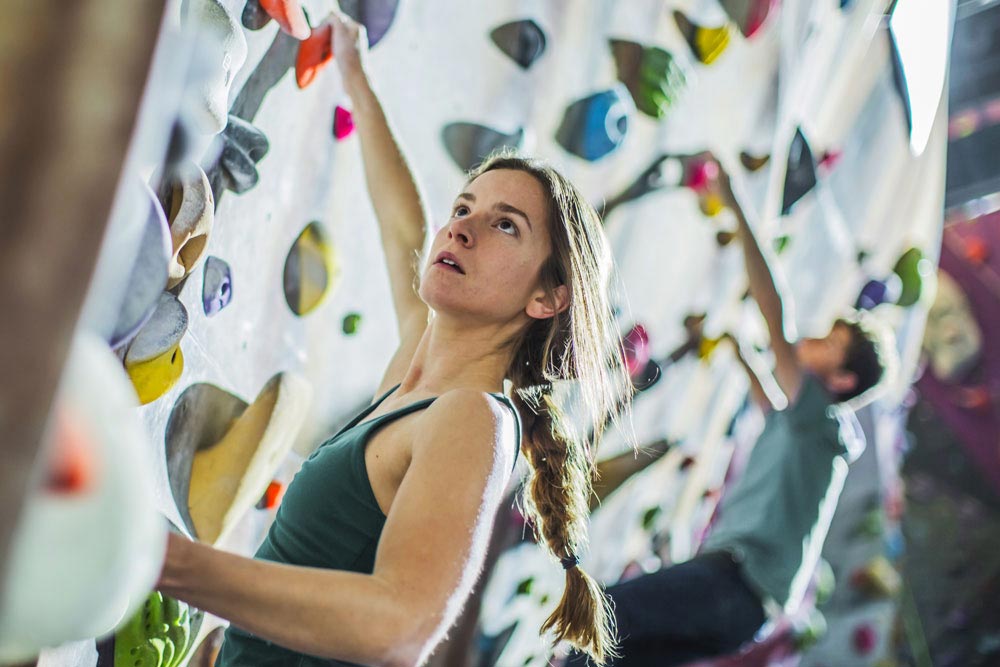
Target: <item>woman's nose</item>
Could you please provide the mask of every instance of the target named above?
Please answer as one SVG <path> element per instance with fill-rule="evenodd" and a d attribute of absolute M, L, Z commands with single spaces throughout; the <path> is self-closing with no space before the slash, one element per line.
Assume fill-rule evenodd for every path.
<path fill-rule="evenodd" d="M 448 233 L 449 238 L 454 239 L 466 247 L 471 247 L 475 241 L 475 237 L 472 223 L 467 215 L 467 217 L 457 219 L 452 222 L 449 228 Z"/>

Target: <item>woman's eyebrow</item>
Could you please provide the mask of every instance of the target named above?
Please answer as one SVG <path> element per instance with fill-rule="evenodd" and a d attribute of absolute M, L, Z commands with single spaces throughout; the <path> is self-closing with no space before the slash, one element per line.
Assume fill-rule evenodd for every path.
<path fill-rule="evenodd" d="M 517 215 L 523 218 L 529 228 L 530 231 L 534 231 L 529 218 L 524 212 L 511 205 L 504 202 L 499 202 L 493 207 L 497 210 L 512 214 Z"/>

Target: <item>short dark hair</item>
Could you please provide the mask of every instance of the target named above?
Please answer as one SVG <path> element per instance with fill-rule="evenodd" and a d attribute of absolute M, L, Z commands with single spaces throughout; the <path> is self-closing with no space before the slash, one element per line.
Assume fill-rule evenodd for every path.
<path fill-rule="evenodd" d="M 834 326 L 843 326 L 847 328 L 851 337 L 841 369 L 855 375 L 857 381 L 852 389 L 834 394 L 838 402 L 849 401 L 875 388 L 885 376 L 889 353 L 888 344 L 879 332 L 858 317 L 845 317 L 837 320 Z"/>

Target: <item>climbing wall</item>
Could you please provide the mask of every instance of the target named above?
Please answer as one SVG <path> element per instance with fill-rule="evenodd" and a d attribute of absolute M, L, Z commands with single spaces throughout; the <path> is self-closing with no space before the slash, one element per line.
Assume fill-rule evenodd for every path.
<path fill-rule="evenodd" d="M 701 187 L 711 174 L 690 155 L 710 148 L 720 156 L 761 220 L 757 231 L 779 254 L 800 335 L 822 335 L 836 313 L 858 301 L 894 327 L 903 357 L 902 376 L 885 409 L 897 403 L 914 372 L 940 239 L 944 148 L 943 54 L 931 69 L 931 102 L 910 100 L 917 77 L 906 78 L 907 54 L 874 0 L 741 2 L 644 0 L 565 3 L 358 0 L 340 5 L 369 26 L 371 76 L 425 190 L 433 221 L 443 221 L 467 170 L 492 149 L 506 144 L 553 161 L 602 210 L 620 271 L 617 304 L 621 331 L 633 339 L 635 381 L 650 385 L 636 400 L 633 428 L 639 444 L 665 438 L 680 445 L 603 504 L 593 517 L 593 544 L 583 564 L 604 582 L 689 557 L 696 551 L 736 452 L 744 452 L 761 423 L 745 406 L 746 383 L 727 345 L 715 345 L 725 330 L 762 346 L 764 329 L 746 291 L 732 218 Z M 347 99 L 333 64 L 324 64 L 322 21 L 333 2 L 308 0 L 279 26 L 256 2 L 243 0 L 168 1 L 143 103 L 81 325 L 110 343 L 136 388 L 155 507 L 177 531 L 244 553 L 253 552 L 287 483 L 304 457 L 368 400 L 397 342 L 388 286 Z M 562 583 L 562 571 L 529 542 L 502 553 L 484 591 L 477 643 L 486 665 L 545 665 L 550 652 L 536 632 Z M 44 665 L 107 665 L 144 630 L 132 626 L 114 642 L 85 639 L 43 654 Z M 197 644 L 219 622 L 192 610 L 176 610 L 154 597 L 145 602 L 156 614 L 189 618 L 181 645 Z M 629 439 L 612 432 L 599 456 L 623 452 Z"/>

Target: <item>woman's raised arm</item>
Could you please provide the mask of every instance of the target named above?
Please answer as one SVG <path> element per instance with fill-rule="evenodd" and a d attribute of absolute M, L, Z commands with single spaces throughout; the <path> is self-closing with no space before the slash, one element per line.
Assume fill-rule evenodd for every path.
<path fill-rule="evenodd" d="M 353 116 L 362 151 L 367 188 L 378 220 L 400 335 L 400 353 L 409 348 L 411 354 L 426 325 L 428 310 L 414 289 L 420 254 L 423 247 L 427 227 L 428 215 L 420 190 L 395 137 L 365 69 L 364 60 L 367 49 L 367 39 L 364 28 L 342 13 L 335 13 L 331 16 L 334 59 L 340 71 L 345 89 L 353 103 Z"/>

